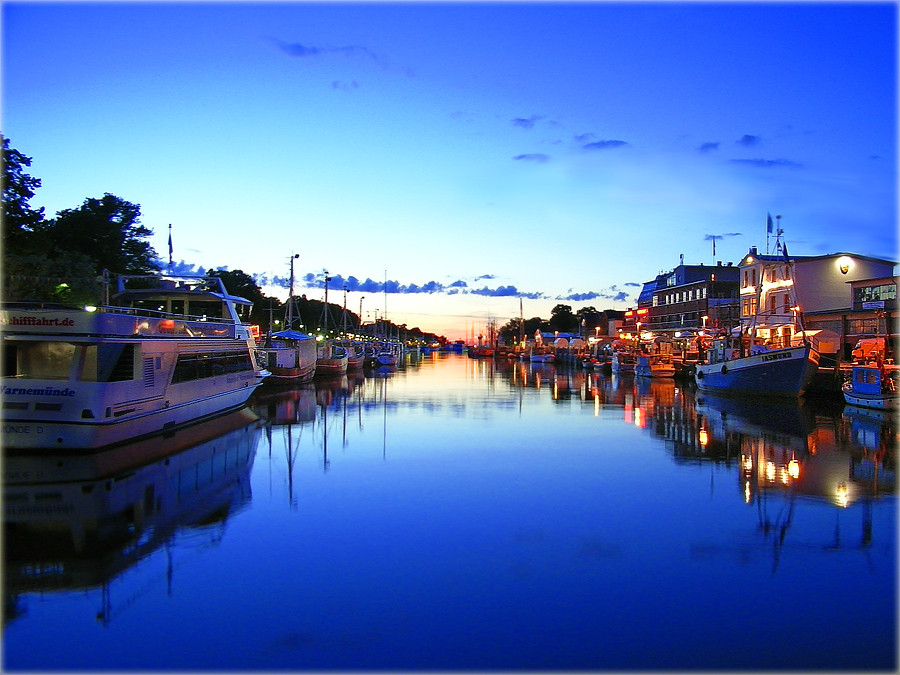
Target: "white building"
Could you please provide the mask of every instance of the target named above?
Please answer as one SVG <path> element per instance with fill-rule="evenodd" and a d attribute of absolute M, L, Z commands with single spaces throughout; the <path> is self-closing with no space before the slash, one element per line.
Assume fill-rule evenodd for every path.
<path fill-rule="evenodd" d="M 748 253 L 739 263 L 741 324 L 744 333 L 754 332 L 755 337 L 778 346 L 789 346 L 792 335 L 800 329 L 800 323 L 807 329 L 813 328 L 810 321 L 817 317 L 840 315 L 849 313 L 853 307 L 851 283 L 869 279 L 891 277 L 896 262 L 848 253 L 839 253 L 817 256 L 760 255 L 755 247 L 751 247 Z M 843 336 L 847 333 L 835 324 L 837 334 Z"/>

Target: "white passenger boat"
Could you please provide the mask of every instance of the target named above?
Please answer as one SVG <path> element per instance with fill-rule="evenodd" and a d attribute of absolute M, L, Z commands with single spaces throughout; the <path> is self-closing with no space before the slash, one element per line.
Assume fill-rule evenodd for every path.
<path fill-rule="evenodd" d="M 0 387 L 3 397 L 3 445 L 8 448 L 84 449 L 105 447 L 170 430 L 241 407 L 269 372 L 257 364 L 256 343 L 253 327 L 244 322 L 252 303 L 246 299 L 228 295 L 220 277 L 118 276 L 116 293 L 110 298 L 109 283 L 105 289 L 103 306 L 79 308 L 41 303 L 16 303 L 4 305 L 0 314 L 3 331 L 4 373 Z"/>

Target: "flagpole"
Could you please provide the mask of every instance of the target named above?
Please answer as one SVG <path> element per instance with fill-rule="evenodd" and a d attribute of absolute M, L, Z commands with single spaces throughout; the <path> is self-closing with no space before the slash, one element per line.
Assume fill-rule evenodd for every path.
<path fill-rule="evenodd" d="M 169 229 L 168 246 L 169 254 L 168 273 L 172 274 L 173 266 L 173 253 L 172 230 L 172 224 L 170 223 L 168 227 Z"/>

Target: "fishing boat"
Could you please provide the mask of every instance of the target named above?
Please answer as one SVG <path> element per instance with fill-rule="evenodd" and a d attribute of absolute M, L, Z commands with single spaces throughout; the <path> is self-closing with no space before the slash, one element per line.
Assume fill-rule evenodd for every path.
<path fill-rule="evenodd" d="M 316 376 L 327 375 L 345 375 L 348 369 L 349 357 L 347 349 L 333 340 L 327 339 L 318 342 L 316 346 L 317 354 L 315 372 Z"/>
<path fill-rule="evenodd" d="M 850 376 L 843 386 L 843 395 L 846 403 L 853 406 L 878 410 L 893 411 L 900 409 L 900 398 L 898 398 L 898 380 L 900 380 L 900 372 L 896 366 L 885 366 L 880 363 L 857 363 L 852 366 Z"/>
<path fill-rule="evenodd" d="M 529 361 L 533 363 L 555 363 L 556 358 L 552 348 L 545 346 L 534 346 L 529 353 Z"/>
<path fill-rule="evenodd" d="M 296 383 L 312 380 L 316 370 L 317 360 L 315 341 L 313 337 L 294 328 L 295 322 L 299 321 L 301 316 L 294 292 L 294 260 L 299 256 L 295 254 L 290 257 L 290 274 L 288 299 L 285 305 L 284 325 L 285 329 L 268 335 L 264 347 L 259 350 L 264 363 L 271 373 L 268 383 Z"/>
<path fill-rule="evenodd" d="M 269 373 L 257 360 L 256 327 L 244 322 L 253 303 L 246 299 L 228 294 L 219 276 L 185 277 L 166 275 L 116 276 L 116 292 L 111 295 L 111 277 L 104 274 L 103 305 L 82 308 L 34 302 L 5 304 L 0 312 L 3 329 L 4 371 L 1 389 L 3 397 L 3 446 L 14 449 L 95 449 L 168 431 L 241 407 Z"/>
<path fill-rule="evenodd" d="M 371 344 L 371 365 L 376 367 L 381 366 L 393 366 L 397 365 L 402 353 L 402 345 L 398 342 L 389 340 L 385 341 L 379 341 Z"/>
<path fill-rule="evenodd" d="M 311 380 L 316 373 L 317 365 L 317 355 L 315 339 L 303 332 L 292 330 L 284 330 L 270 334 L 265 347 L 259 350 L 265 366 L 272 373 L 267 382 L 305 382 Z"/>
<path fill-rule="evenodd" d="M 365 352 L 363 343 L 352 341 L 343 341 L 341 344 L 346 350 L 348 354 L 348 370 L 357 370 L 364 367 L 365 359 Z"/>
<path fill-rule="evenodd" d="M 624 373 L 634 373 L 636 361 L 635 355 L 632 351 L 620 350 L 614 350 L 610 362 L 611 368 L 611 372 L 619 374 Z"/>
<path fill-rule="evenodd" d="M 645 377 L 657 377 L 674 378 L 676 369 L 671 357 L 666 354 L 638 354 L 634 364 L 634 371 L 635 375 Z"/>
<path fill-rule="evenodd" d="M 798 397 L 804 394 L 811 383 L 818 369 L 818 354 L 809 343 L 794 347 L 770 349 L 762 345 L 753 346 L 749 355 L 741 356 L 739 349 L 730 347 L 726 338 L 719 338 L 714 341 L 706 362 L 695 366 L 695 381 L 700 391 L 745 395 L 764 395 Z"/>

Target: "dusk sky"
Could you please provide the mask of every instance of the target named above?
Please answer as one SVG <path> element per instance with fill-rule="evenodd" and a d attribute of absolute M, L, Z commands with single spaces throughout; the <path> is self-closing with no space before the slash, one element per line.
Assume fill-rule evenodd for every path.
<path fill-rule="evenodd" d="M 620 310 L 634 305 L 642 283 L 680 263 L 737 262 L 752 245 L 766 250 L 766 214 L 779 215 L 791 255 L 815 255 L 841 251 L 897 259 L 897 3 L 409 3 L 2 3 L 2 133 L 33 162 L 29 172 L 44 182 L 30 205 L 45 207 L 48 217 L 108 192 L 139 205 L 155 250 L 168 263 L 168 224 L 172 225 L 175 264 L 185 267 L 238 269 L 258 277 L 266 293 L 286 297 L 267 282 L 287 277 L 290 255 L 296 253 L 297 292 L 322 300 L 324 272 L 330 275 L 329 300 L 340 304 L 347 284 L 349 308 L 371 321 L 375 314 L 455 338 L 520 315 L 548 317 L 555 304 Z"/>

